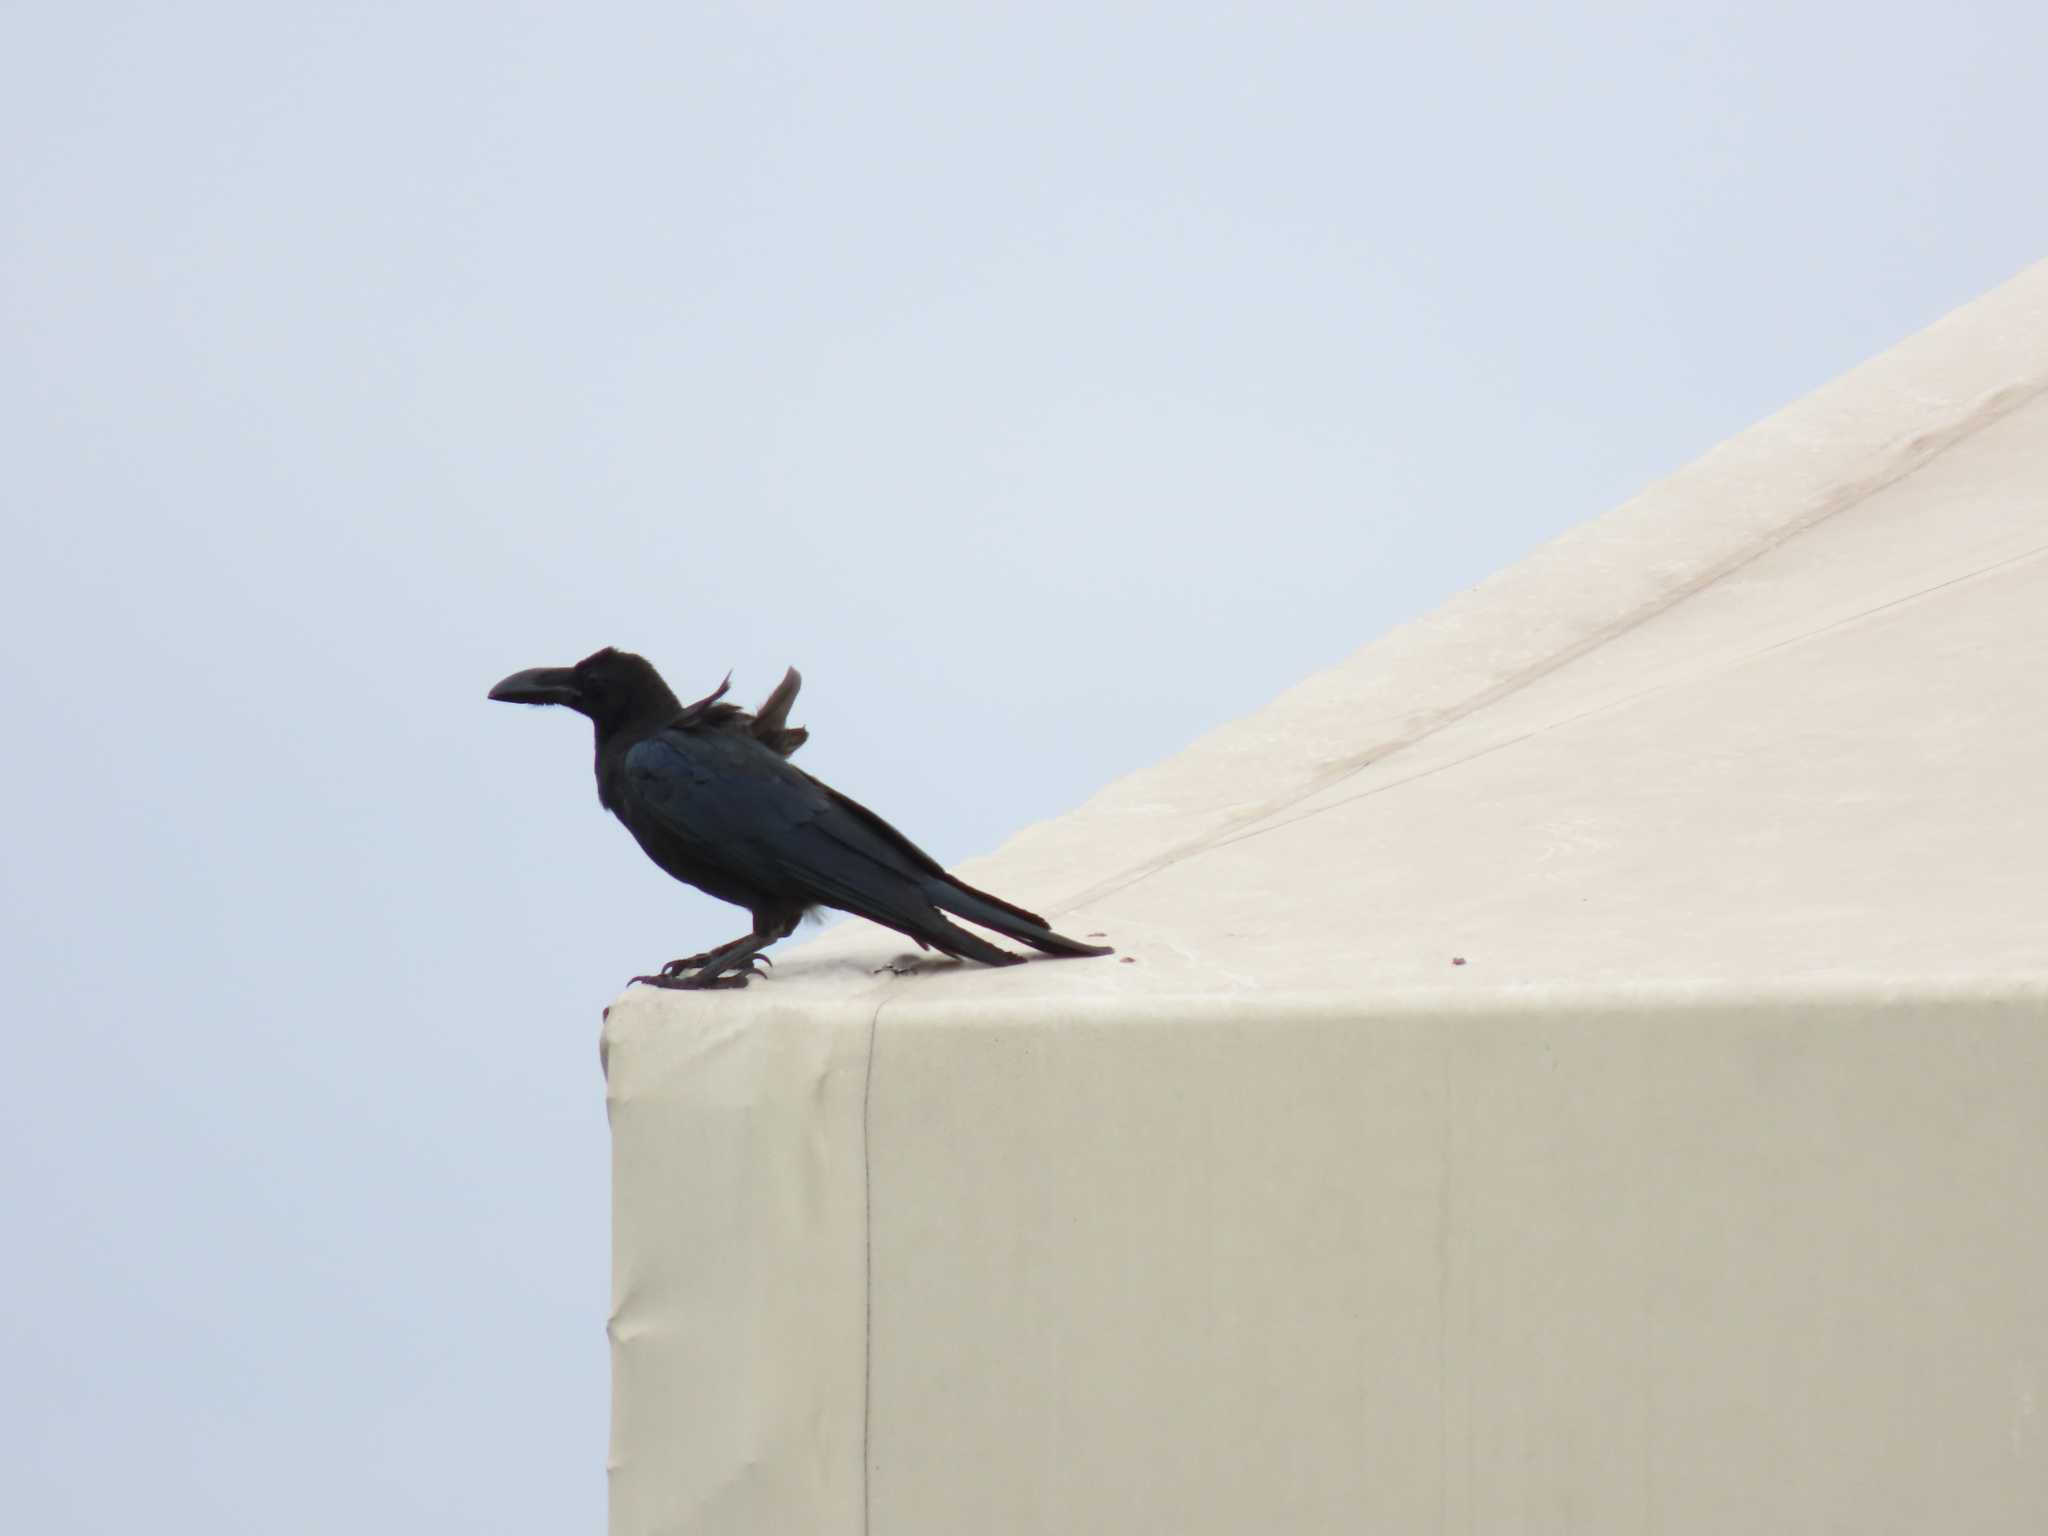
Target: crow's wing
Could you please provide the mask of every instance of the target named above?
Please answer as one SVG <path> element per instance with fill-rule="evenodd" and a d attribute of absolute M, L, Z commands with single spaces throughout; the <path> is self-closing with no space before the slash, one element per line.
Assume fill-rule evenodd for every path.
<path fill-rule="evenodd" d="M 809 738 L 807 728 L 788 726 L 787 717 L 801 686 L 802 678 L 796 668 L 790 667 L 776 687 L 755 711 L 750 730 L 756 738 L 785 757 L 792 755 Z"/>
<path fill-rule="evenodd" d="M 633 816 L 693 860 L 751 888 L 805 905 L 824 903 L 896 926 L 922 927 L 932 920 L 932 903 L 921 888 L 929 877 L 946 878 L 937 864 L 881 819 L 795 768 L 753 737 L 730 732 L 670 729 L 633 745 L 623 761 Z"/>

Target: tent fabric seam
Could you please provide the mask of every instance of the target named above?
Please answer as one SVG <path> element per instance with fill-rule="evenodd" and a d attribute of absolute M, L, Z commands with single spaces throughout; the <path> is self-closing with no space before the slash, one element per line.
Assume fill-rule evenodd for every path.
<path fill-rule="evenodd" d="M 889 999 L 885 996 L 877 999 L 869 1017 L 861 1113 L 861 1142 L 863 1199 L 862 1228 L 864 1272 L 861 1437 L 861 1529 L 864 1536 L 870 1531 L 872 1507 L 871 1470 L 873 1379 L 873 1278 L 874 1274 L 873 1207 L 874 1186 L 871 1150 L 871 1119 L 872 1091 L 879 1018 Z"/>
<path fill-rule="evenodd" d="M 1472 715 L 1519 692 L 1703 592 L 1794 539 L 1924 469 L 1949 451 L 2048 392 L 2048 378 L 2037 377 L 1983 394 L 1944 425 L 1872 453 L 1892 463 L 1838 482 L 1809 506 L 1738 551 L 1713 562 L 1695 576 L 1539 660 L 1440 711 L 1424 725 L 1311 775 L 1304 783 L 1189 842 L 1152 857 L 1057 904 L 1055 911 L 1078 911 L 1189 860 L 1261 830 L 1259 824 L 1377 764 L 1413 748 Z"/>
<path fill-rule="evenodd" d="M 1704 674 L 1691 674 L 1647 687 L 1481 747 L 1461 757 L 1427 767 L 1411 775 L 1374 786 L 1284 820 L 1270 819 L 1234 832 L 1218 832 L 1207 852 L 1300 824 L 1336 809 L 1461 767 L 1549 732 L 1612 710 L 1619 709 L 1697 681 L 1700 676 L 1728 672 L 1777 651 L 1991 573 L 2048 555 L 2046 544 L 1941 581 L 1732 658 Z"/>

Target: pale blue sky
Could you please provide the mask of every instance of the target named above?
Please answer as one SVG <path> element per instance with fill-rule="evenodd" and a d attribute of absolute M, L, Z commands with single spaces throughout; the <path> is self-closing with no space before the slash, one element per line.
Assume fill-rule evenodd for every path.
<path fill-rule="evenodd" d="M 632 971 L 736 932 L 735 915 L 655 873 L 595 807 L 582 722 L 484 702 L 499 675 L 615 642 L 646 651 L 687 697 L 732 668 L 745 700 L 802 666 L 806 764 L 955 860 L 1183 745 L 2047 254 L 2048 10 L 2038 5 L 1077 6 L 8 5 L 0 15 L 1 647 L 8 687 L 5 1072 L 0 1074 L 0 1499 L 19 1532 L 566 1533 L 603 1525 L 608 1154 L 595 1047 L 599 1009 Z"/>

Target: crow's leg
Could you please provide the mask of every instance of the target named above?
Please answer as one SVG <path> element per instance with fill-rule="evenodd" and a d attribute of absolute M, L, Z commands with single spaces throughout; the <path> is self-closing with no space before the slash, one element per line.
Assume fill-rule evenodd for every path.
<path fill-rule="evenodd" d="M 773 939 L 751 932 L 736 940 L 704 953 L 667 962 L 657 973 L 632 977 L 631 982 L 671 989 L 690 989 L 743 987 L 753 971 L 753 961 L 758 959 L 767 964 L 766 957 L 753 953 Z"/>
<path fill-rule="evenodd" d="M 755 927 L 748 935 L 704 954 L 668 963 L 657 974 L 635 977 L 633 981 L 664 988 L 684 990 L 744 987 L 752 976 L 766 973 L 754 967 L 773 965 L 760 951 L 792 933 L 801 917 L 801 911 L 792 914 L 776 911 L 755 913 Z"/>

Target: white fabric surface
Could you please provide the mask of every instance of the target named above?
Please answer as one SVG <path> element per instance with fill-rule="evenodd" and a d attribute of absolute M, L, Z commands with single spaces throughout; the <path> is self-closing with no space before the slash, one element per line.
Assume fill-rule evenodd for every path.
<path fill-rule="evenodd" d="M 617 1159 L 613 1532 L 764 1532 L 2048 1530 L 2048 812 L 2048 267 L 2045 263 L 1251 716 L 962 869 L 967 878 L 1118 946 L 1119 959 L 875 973 L 905 942 L 856 922 L 779 956 L 773 979 L 739 994 L 628 993 L 605 1033 Z"/>

